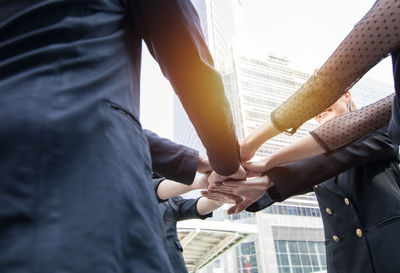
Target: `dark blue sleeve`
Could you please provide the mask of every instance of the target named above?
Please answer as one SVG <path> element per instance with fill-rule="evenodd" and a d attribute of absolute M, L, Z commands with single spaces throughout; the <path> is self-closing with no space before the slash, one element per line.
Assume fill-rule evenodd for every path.
<path fill-rule="evenodd" d="M 272 169 L 266 173 L 272 180 L 275 185 L 268 190 L 269 197 L 276 201 L 281 201 L 305 191 L 314 185 L 318 184 L 343 172 L 348 169 L 372 162 L 382 160 L 399 160 L 398 147 L 392 142 L 387 133 L 387 126 L 375 132 L 360 139 L 350 145 L 327 154 L 322 154 L 314 157 L 283 165 Z"/>
<path fill-rule="evenodd" d="M 197 210 L 197 204 L 198 200 L 202 197 L 200 197 L 196 199 L 186 199 L 180 196 L 176 196 L 178 197 L 169 198 L 175 203 L 177 219 L 178 221 L 192 219 L 201 219 L 203 220 L 209 217 L 212 217 L 213 213 L 212 212 L 206 215 L 200 215 Z"/>
<path fill-rule="evenodd" d="M 145 41 L 150 52 L 159 64 L 164 75 L 171 83 L 207 151 L 210 163 L 214 170 L 221 175 L 229 175 L 238 170 L 240 163 L 240 149 L 235 133 L 235 129 L 229 104 L 225 95 L 222 79 L 219 73 L 215 70 L 213 60 L 205 42 L 201 29 L 199 18 L 190 0 L 172 0 L 168 1 L 162 0 L 126 0 L 133 26 Z"/>
<path fill-rule="evenodd" d="M 262 197 L 252 204 L 246 208 L 246 211 L 251 212 L 256 212 L 268 207 L 275 203 L 275 199 L 274 201 L 269 195 L 267 191 Z"/>
<path fill-rule="evenodd" d="M 194 179 L 196 173 L 199 153 L 195 150 L 185 146 L 176 143 L 170 140 L 163 138 L 148 130 L 143 130 L 144 133 L 148 141 L 151 155 L 153 172 L 160 176 L 164 177 L 168 179 L 188 185 L 191 185 Z"/>

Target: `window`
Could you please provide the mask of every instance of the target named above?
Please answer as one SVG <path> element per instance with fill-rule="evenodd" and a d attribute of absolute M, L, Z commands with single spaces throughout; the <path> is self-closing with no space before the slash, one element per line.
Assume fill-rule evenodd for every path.
<path fill-rule="evenodd" d="M 275 240 L 274 242 L 279 273 L 310 273 L 317 272 L 322 270 L 326 270 L 326 265 L 325 248 L 323 242 L 305 241 L 295 241 Z"/>
<path fill-rule="evenodd" d="M 238 272 L 243 273 L 258 273 L 257 262 L 257 260 L 255 246 L 254 240 L 250 242 L 245 242 L 240 244 L 237 248 L 237 262 Z"/>

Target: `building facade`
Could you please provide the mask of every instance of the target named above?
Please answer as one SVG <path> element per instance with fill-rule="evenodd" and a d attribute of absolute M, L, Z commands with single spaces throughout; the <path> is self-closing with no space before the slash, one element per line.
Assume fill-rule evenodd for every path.
<path fill-rule="evenodd" d="M 237 0 L 192 0 L 199 14 L 205 36 L 215 61 L 216 68 L 222 75 L 226 94 L 230 103 L 237 133 L 239 139 L 243 138 L 268 119 L 272 111 L 290 96 L 307 80 L 310 75 L 291 66 L 289 59 L 253 45 L 249 45 L 240 41 L 245 39 L 241 9 L 241 2 Z M 276 204 L 257 213 L 244 212 L 231 216 L 226 215 L 227 205 L 216 213 L 219 221 L 228 221 L 255 225 L 258 232 L 248 237 L 231 249 L 196 272 L 207 273 L 318 273 L 326 272 L 326 265 L 323 226 L 320 211 L 314 193 L 294 197 L 284 202 Z M 206 152 L 181 106 L 179 100 L 174 98 L 174 141 Z M 358 107 L 367 105 L 393 92 L 393 87 L 376 81 L 364 79 L 352 88 L 353 99 Z M 297 141 L 317 127 L 317 122 L 310 120 L 300 127 L 294 135 L 281 134 L 265 143 L 257 152 L 255 160 L 261 159 L 288 145 Z"/>

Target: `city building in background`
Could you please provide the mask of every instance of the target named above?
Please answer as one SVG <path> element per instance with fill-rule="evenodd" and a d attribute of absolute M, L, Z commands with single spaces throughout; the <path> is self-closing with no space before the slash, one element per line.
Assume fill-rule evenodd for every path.
<path fill-rule="evenodd" d="M 241 8 L 241 0 L 192 0 L 198 12 L 206 39 L 214 59 L 217 70 L 221 73 L 227 97 L 230 103 L 237 134 L 239 139 L 243 138 L 268 119 L 272 111 L 290 96 L 307 80 L 310 75 L 291 66 L 289 58 L 241 41 L 246 41 Z M 227 205 L 217 212 L 211 221 L 219 221 L 228 225 L 232 222 L 253 225 L 257 232 L 249 235 L 218 257 L 214 256 L 206 266 L 204 262 L 199 266 L 191 264 L 192 272 L 211 273 L 315 273 L 326 272 L 326 264 L 323 228 L 320 211 L 314 193 L 293 197 L 284 202 L 275 204 L 259 213 L 242 212 L 236 215 L 226 215 Z M 204 154 L 205 150 L 178 99 L 174 98 L 174 141 L 196 149 Z M 393 86 L 368 79 L 363 79 L 351 89 L 353 99 L 359 108 L 393 93 Z M 300 127 L 294 135 L 281 134 L 265 143 L 257 152 L 255 160 L 261 159 L 288 145 L 297 141 L 318 126 L 314 120 L 310 120 Z"/>

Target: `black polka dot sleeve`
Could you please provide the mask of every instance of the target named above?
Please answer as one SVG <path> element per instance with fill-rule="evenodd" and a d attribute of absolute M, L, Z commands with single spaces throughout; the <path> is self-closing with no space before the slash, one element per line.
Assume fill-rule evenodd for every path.
<path fill-rule="evenodd" d="M 319 127 L 310 133 L 314 138 L 326 152 L 330 152 L 351 143 L 359 138 L 380 128 L 388 125 L 391 117 L 391 112 L 394 95 L 393 94 L 375 103 L 362 108 L 356 111 L 351 112 L 345 115 L 340 116 L 333 120 Z"/>
<path fill-rule="evenodd" d="M 275 127 L 281 131 L 290 130 L 295 131 L 301 124 L 315 116 L 331 105 L 367 72 L 383 58 L 400 47 L 400 0 L 383 0 L 376 2 L 370 10 L 354 28 L 319 70 L 314 73 L 302 87 L 271 114 L 271 120 Z M 353 127 L 352 132 L 357 133 Z"/>

